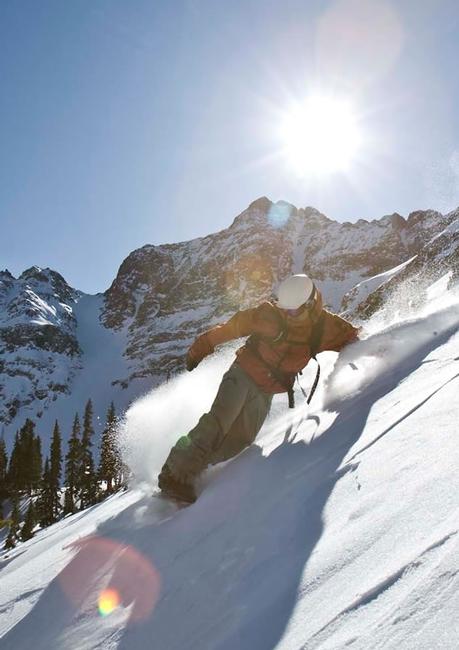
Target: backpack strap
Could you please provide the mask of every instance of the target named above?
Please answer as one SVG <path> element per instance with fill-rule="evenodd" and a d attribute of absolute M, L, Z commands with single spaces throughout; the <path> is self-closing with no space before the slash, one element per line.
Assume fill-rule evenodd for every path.
<path fill-rule="evenodd" d="M 319 316 L 313 327 L 313 332 L 310 341 L 310 345 L 311 357 L 316 360 L 316 356 L 319 350 L 323 335 L 324 330 L 326 313 L 322 311 Z"/>
<path fill-rule="evenodd" d="M 310 391 L 309 395 L 306 400 L 307 405 L 309 405 L 315 392 L 317 388 L 320 377 L 321 369 L 316 357 L 314 357 L 317 363 L 317 369 L 316 376 Z"/>
<path fill-rule="evenodd" d="M 317 388 L 319 382 L 321 370 L 320 365 L 317 359 L 317 355 L 323 335 L 325 320 L 325 312 L 322 311 L 314 326 L 310 344 L 311 357 L 317 362 L 317 368 L 316 375 L 312 386 L 308 396 L 307 396 L 298 379 L 298 383 L 305 398 L 307 405 L 309 405 Z"/>
<path fill-rule="evenodd" d="M 317 359 L 317 354 L 320 348 L 321 341 L 322 341 L 325 323 L 325 319 L 326 315 L 324 311 L 322 311 L 315 325 L 310 346 L 312 355 L 312 358 L 316 361 L 317 365 L 317 370 L 315 379 L 312 386 L 308 397 L 306 401 L 308 406 L 309 405 L 317 388 L 319 382 L 321 370 L 320 365 Z"/>

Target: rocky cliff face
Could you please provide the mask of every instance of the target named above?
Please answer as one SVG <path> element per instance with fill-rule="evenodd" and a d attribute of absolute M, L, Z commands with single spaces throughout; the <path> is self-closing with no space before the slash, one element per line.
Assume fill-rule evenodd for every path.
<path fill-rule="evenodd" d="M 337 223 L 311 207 L 299 209 L 285 202 L 272 203 L 265 197 L 254 202 L 234 220 L 230 227 L 217 233 L 187 242 L 156 246 L 147 245 L 131 253 L 123 262 L 110 288 L 105 292 L 101 308 L 85 314 L 85 320 L 96 319 L 98 327 L 106 331 L 123 361 L 107 369 L 107 385 L 112 386 L 115 399 L 129 388 L 131 396 L 144 377 L 156 384 L 183 367 L 183 356 L 196 334 L 213 324 L 223 321 L 238 309 L 245 308 L 271 296 L 277 284 L 290 273 L 305 272 L 316 280 L 328 305 L 337 310 L 350 305 L 352 296 L 342 305 L 342 297 L 355 286 L 415 257 L 402 273 L 414 273 L 430 259 L 442 257 L 442 269 L 457 268 L 457 248 L 446 254 L 459 217 L 459 211 L 445 215 L 432 211 L 414 212 L 406 220 L 396 213 L 371 222 L 360 220 L 355 223 Z M 16 279 L 7 271 L 0 273 L 0 424 L 16 423 L 25 407 L 29 417 L 42 413 L 62 394 L 71 394 L 74 379 L 91 360 L 88 356 L 88 326 L 78 322 L 78 303 L 90 298 L 71 288 L 57 272 L 32 267 Z M 371 308 L 363 305 L 356 315 L 365 316 L 371 313 Z M 368 300 L 366 294 L 357 303 Z"/>

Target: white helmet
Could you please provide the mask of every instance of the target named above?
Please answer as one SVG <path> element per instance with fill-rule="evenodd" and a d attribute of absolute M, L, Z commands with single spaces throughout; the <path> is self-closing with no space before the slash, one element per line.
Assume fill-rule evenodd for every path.
<path fill-rule="evenodd" d="M 281 309 L 292 310 L 297 309 L 311 298 L 314 292 L 315 288 L 314 284 L 310 278 L 304 274 L 296 274 L 284 280 L 279 286 L 277 291 L 278 305 Z"/>

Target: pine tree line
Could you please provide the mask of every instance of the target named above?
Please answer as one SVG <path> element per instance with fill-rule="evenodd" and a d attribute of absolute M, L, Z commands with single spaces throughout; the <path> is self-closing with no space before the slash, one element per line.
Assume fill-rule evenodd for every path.
<path fill-rule="evenodd" d="M 35 434 L 35 423 L 29 418 L 16 434 L 13 449 L 9 460 L 4 440 L 0 437 L 0 527 L 8 525 L 8 534 L 4 548 L 13 548 L 19 539 L 23 541 L 32 537 L 37 523 L 43 528 L 59 521 L 62 517 L 92 506 L 124 486 L 125 472 L 116 443 L 117 417 L 113 401 L 109 407 L 99 449 L 99 464 L 96 470 L 93 452 L 93 438 L 94 434 L 92 402 L 90 398 L 85 406 L 82 423 L 77 412 L 74 418 L 66 455 L 62 457 L 62 438 L 59 423 L 55 422 L 48 456 L 43 461 L 40 435 Z M 10 504 L 10 514 L 8 519 L 4 519 L 3 504 L 8 500 Z M 22 524 L 21 507 L 26 509 Z"/>

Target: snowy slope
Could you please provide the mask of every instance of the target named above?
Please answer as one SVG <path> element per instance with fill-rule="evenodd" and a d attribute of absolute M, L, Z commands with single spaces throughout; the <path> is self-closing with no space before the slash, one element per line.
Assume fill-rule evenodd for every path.
<path fill-rule="evenodd" d="M 275 399 L 271 415 L 254 446 L 234 460 L 207 473 L 198 503 L 182 511 L 150 496 L 155 474 L 171 441 L 186 429 L 210 400 L 221 373 L 228 363 L 228 353 L 199 367 L 194 373 L 180 376 L 133 405 L 127 414 L 124 432 L 125 451 L 137 477 L 137 486 L 86 512 L 67 518 L 0 558 L 0 632 L 2 649 L 87 649 L 233 650 L 379 648 L 418 650 L 455 649 L 459 646 L 459 490 L 457 424 L 459 417 L 459 301 L 448 291 L 438 295 L 418 316 L 376 331 L 369 322 L 366 339 L 346 349 L 335 364 L 336 354 L 321 354 L 326 381 L 308 413 L 299 396 L 295 413 L 287 411 L 283 395 Z M 98 614 L 97 599 L 108 586 L 118 593 L 122 603 L 108 616 Z"/>

